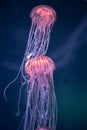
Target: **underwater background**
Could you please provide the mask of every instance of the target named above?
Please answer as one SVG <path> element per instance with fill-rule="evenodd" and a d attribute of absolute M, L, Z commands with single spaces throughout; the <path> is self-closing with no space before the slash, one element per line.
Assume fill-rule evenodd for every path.
<path fill-rule="evenodd" d="M 49 47 L 47 53 L 48 56 L 52 58 L 56 65 L 56 69 L 54 73 L 54 82 L 56 95 L 57 99 L 58 109 L 58 113 L 57 130 L 87 130 L 87 0 L 6 0 L 1 0 L 0 3 L 0 130 L 17 130 L 23 115 L 22 114 L 18 117 L 16 117 L 18 96 L 20 87 L 20 82 L 21 78 L 17 78 L 19 79 L 7 90 L 7 97 L 8 101 L 7 102 L 4 100 L 3 93 L 5 87 L 8 83 L 14 79 L 17 74 L 22 61 L 26 46 L 29 32 L 31 24 L 31 20 L 29 16 L 31 11 L 33 7 L 44 4 L 53 7 L 57 14 L 57 19 L 52 30 L 51 35 Z M 25 98 L 23 93 L 20 108 L 22 112 L 25 104 Z"/>

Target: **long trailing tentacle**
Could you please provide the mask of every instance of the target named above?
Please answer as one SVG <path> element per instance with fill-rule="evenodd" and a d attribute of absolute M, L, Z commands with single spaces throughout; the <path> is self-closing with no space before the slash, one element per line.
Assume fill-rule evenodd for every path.
<path fill-rule="evenodd" d="M 4 95 L 4 98 L 6 102 L 7 100 L 6 92 L 9 87 L 18 79 L 20 72 L 20 68 L 17 75 L 14 79 L 15 80 L 13 80 L 5 87 L 3 95 Z"/>

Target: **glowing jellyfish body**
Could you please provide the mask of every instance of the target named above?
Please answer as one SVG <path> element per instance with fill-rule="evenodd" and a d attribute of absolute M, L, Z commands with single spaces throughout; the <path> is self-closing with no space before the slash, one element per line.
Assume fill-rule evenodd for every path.
<path fill-rule="evenodd" d="M 24 130 L 34 130 L 39 127 L 44 126 L 50 128 L 50 130 L 55 130 L 56 126 L 56 120 L 57 112 L 56 99 L 54 90 L 53 77 L 53 72 L 55 68 L 55 64 L 54 63 L 49 57 L 45 56 L 39 56 L 41 57 L 34 58 L 28 61 L 27 62 L 25 66 L 25 70 L 27 74 L 30 78 L 30 82 L 31 83 L 27 84 L 28 89 L 27 98 L 26 112 L 25 117 Z M 43 128 L 42 130 L 44 130 Z"/>

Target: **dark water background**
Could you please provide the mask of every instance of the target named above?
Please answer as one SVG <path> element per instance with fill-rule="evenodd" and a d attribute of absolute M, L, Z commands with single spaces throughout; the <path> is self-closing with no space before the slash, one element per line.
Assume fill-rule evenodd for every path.
<path fill-rule="evenodd" d="M 51 36 L 49 47 L 47 54 L 49 56 L 53 59 L 56 65 L 56 69 L 54 75 L 54 82 L 58 105 L 58 117 L 57 130 L 87 130 L 87 1 L 85 0 L 8 0 L 0 1 L 0 130 L 17 130 L 21 119 L 22 114 L 20 117 L 16 117 L 17 107 L 18 94 L 20 86 L 20 79 L 8 90 L 7 95 L 8 100 L 6 103 L 3 96 L 3 92 L 5 87 L 11 80 L 15 78 L 21 63 L 24 54 L 29 32 L 31 21 L 29 17 L 29 13 L 32 8 L 38 5 L 43 4 L 52 6 L 57 12 L 57 20 L 52 31 Z M 21 111 L 24 104 L 24 99 L 22 100 Z"/>

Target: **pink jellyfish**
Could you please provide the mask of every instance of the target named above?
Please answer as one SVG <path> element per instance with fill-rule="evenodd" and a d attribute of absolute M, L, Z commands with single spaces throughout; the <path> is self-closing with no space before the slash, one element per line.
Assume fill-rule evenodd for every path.
<path fill-rule="evenodd" d="M 32 59 L 27 61 L 25 65 L 25 70 L 27 74 L 30 78 L 30 82 L 27 82 L 28 91 L 27 94 L 27 102 L 25 116 L 24 126 L 24 130 L 35 130 L 35 128 L 42 127 L 42 128 L 36 130 L 46 130 L 43 126 L 50 128 L 51 130 L 55 130 L 56 128 L 57 110 L 56 98 L 54 89 L 53 76 L 53 72 L 55 68 L 55 64 L 54 63 L 49 57 L 45 56 L 40 56 L 36 58 L 34 58 Z M 48 130 L 50 129 L 46 129 Z"/>
<path fill-rule="evenodd" d="M 39 6 L 38 6 L 34 8 L 33 9 L 31 12 L 30 16 L 32 20 L 32 23 L 29 35 L 28 41 L 27 48 L 26 52 L 27 58 L 39 56 L 39 55 L 42 56 L 40 55 L 45 55 L 47 51 L 49 43 L 51 29 L 56 19 L 56 12 L 50 7 L 45 5 L 41 5 Z"/>

